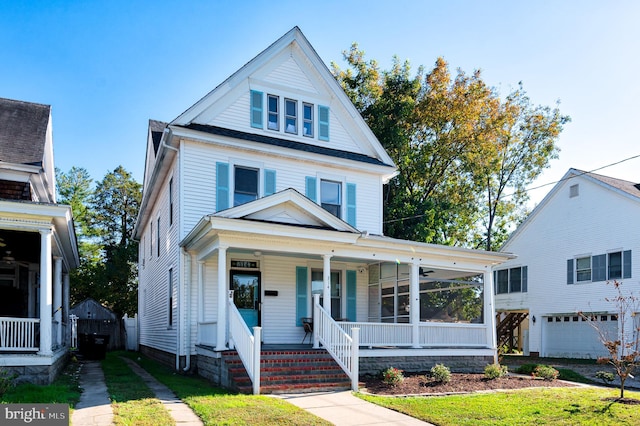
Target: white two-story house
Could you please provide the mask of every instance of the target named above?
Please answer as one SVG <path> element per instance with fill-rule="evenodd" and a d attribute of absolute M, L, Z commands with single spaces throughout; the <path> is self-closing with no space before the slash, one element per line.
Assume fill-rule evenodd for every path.
<path fill-rule="evenodd" d="M 140 350 L 179 369 L 194 369 L 216 381 L 225 382 L 221 356 L 235 346 L 255 384 L 260 368 L 251 367 L 256 358 L 247 347 L 293 347 L 307 338 L 307 347 L 326 348 L 349 375 L 378 371 L 391 365 L 411 370 L 429 369 L 436 360 L 457 368 L 481 368 L 495 357 L 492 267 L 514 256 L 386 238 L 382 235 L 383 185 L 396 175 L 395 165 L 301 31 L 296 26 L 170 123 L 150 121 L 142 205 L 134 235 L 140 241 L 139 264 Z"/>
<path fill-rule="evenodd" d="M 69 354 L 70 331 L 69 316 L 70 271 L 78 266 L 79 259 L 70 206 L 56 204 L 56 194 L 51 117 L 51 107 L 46 105 L 0 98 L 0 368 L 17 375 L 16 381 L 49 384 L 64 366 Z"/>
<path fill-rule="evenodd" d="M 618 294 L 611 282 L 620 282 L 623 296 L 639 296 L 640 262 L 637 258 L 640 246 L 640 229 L 637 218 L 640 212 L 640 184 L 574 169 L 570 169 L 511 236 L 501 250 L 517 253 L 518 257 L 496 267 L 494 276 L 496 310 L 503 327 L 498 326 L 499 334 L 528 354 L 546 357 L 593 358 L 609 355 L 597 333 L 580 312 L 599 322 L 599 327 L 616 341 L 623 320 L 613 300 Z M 633 308 L 625 319 L 627 337 L 633 337 L 633 326 L 639 326 Z"/>

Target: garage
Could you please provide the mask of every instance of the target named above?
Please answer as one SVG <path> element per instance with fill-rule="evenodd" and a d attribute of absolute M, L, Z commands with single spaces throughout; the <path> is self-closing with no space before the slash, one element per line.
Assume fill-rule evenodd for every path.
<path fill-rule="evenodd" d="M 601 342 L 598 334 L 590 324 L 583 318 L 574 314 L 559 315 L 543 316 L 542 331 L 542 347 L 541 356 L 547 357 L 570 358 L 589 358 L 593 359 L 603 356 L 608 356 L 608 353 Z M 616 315 L 604 314 L 594 314 L 593 318 L 597 318 L 599 328 L 605 331 L 611 340 L 617 339 L 618 322 Z"/>

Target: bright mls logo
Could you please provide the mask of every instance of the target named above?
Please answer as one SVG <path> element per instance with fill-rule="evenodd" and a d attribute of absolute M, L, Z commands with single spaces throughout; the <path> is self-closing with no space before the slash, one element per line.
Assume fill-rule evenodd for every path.
<path fill-rule="evenodd" d="M 0 411 L 0 424 L 5 425 L 26 425 L 67 426 L 69 425 L 69 408 L 68 404 L 2 404 Z"/>

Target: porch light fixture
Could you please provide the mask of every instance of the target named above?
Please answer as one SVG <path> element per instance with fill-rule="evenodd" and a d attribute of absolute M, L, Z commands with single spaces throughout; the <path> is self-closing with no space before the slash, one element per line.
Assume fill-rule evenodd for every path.
<path fill-rule="evenodd" d="M 260 257 L 262 254 L 262 252 L 260 251 L 254 251 L 254 256 L 256 257 Z"/>
<path fill-rule="evenodd" d="M 535 325 L 536 319 L 535 314 L 533 317 L 532 315 L 532 321 Z"/>

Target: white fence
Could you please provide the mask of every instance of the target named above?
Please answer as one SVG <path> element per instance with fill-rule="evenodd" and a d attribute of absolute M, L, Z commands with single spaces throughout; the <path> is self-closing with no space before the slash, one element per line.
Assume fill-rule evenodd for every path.
<path fill-rule="evenodd" d="M 39 342 L 36 342 L 36 328 L 40 321 L 39 319 L 31 318 L 20 318 L 0 317 L 0 351 L 37 351 L 39 348 Z"/>
<path fill-rule="evenodd" d="M 261 327 L 253 327 L 254 332 L 253 336 L 233 301 L 233 291 L 230 291 L 230 295 L 228 301 L 229 327 L 230 347 L 234 346 L 253 384 L 253 394 L 260 394 L 260 366 L 261 344 Z"/>
<path fill-rule="evenodd" d="M 354 327 L 350 329 L 350 335 L 341 328 L 322 307 L 319 302 L 319 294 L 314 294 L 314 347 L 317 348 L 320 342 L 345 372 L 351 380 L 351 386 L 353 391 L 358 391 L 359 359 L 359 329 Z"/>
<path fill-rule="evenodd" d="M 137 313 L 133 317 L 129 317 L 126 313 L 123 318 L 123 322 L 125 331 L 125 349 L 132 351 L 138 351 L 138 318 Z"/>

